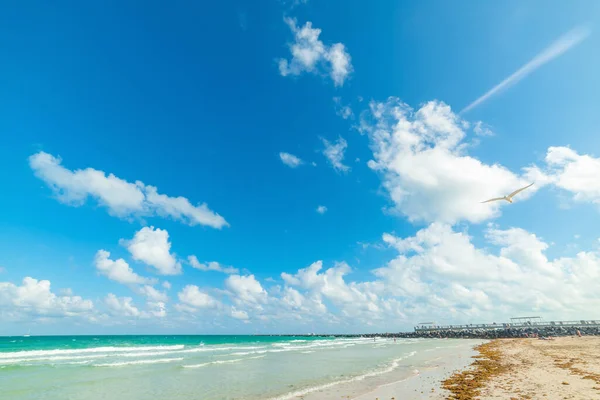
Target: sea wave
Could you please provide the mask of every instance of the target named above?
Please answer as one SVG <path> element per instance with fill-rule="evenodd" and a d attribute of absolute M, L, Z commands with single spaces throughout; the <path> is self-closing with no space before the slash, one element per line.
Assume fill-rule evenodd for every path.
<path fill-rule="evenodd" d="M 227 360 L 220 360 L 203 363 L 199 364 L 187 365 L 182 366 L 185 368 L 199 368 L 211 365 L 227 364 L 240 362 L 253 359 L 258 359 L 266 357 L 263 355 L 259 356 L 243 358 Z"/>
<path fill-rule="evenodd" d="M 111 346 L 74 349 L 33 350 L 10 352 L 0 352 L 0 360 L 18 358 L 28 358 L 59 355 L 79 354 L 94 353 L 104 353 L 127 352 L 137 352 L 161 350 L 179 350 L 184 349 L 185 345 L 173 345 L 171 346 L 137 346 L 125 347 Z"/>
<path fill-rule="evenodd" d="M 116 367 L 132 365 L 154 364 L 165 363 L 169 363 L 183 360 L 183 358 L 164 358 L 162 359 L 157 359 L 141 360 L 121 362 L 110 363 L 98 364 L 93 364 L 94 367 Z"/>

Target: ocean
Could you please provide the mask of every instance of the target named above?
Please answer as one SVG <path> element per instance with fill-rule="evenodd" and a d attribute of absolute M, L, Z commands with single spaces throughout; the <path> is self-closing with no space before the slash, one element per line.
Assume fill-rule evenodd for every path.
<path fill-rule="evenodd" d="M 454 348 L 472 346 L 476 341 L 435 339 L 393 339 L 273 336 L 54 336 L 50 337 L 33 336 L 29 337 L 0 337 L 0 399 L 21 400 L 43 399 L 50 400 L 89 400 L 112 399 L 135 400 L 167 399 L 176 400 L 285 400 L 338 386 L 360 381 L 375 385 L 382 381 L 386 374 L 394 373 L 395 378 L 414 375 L 416 370 L 427 366 L 444 355 L 452 354 Z"/>

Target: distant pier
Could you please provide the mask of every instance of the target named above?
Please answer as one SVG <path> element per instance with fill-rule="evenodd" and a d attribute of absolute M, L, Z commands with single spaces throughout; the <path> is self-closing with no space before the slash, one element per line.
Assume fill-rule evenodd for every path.
<path fill-rule="evenodd" d="M 583 335 L 589 335 L 600 336 L 600 320 L 543 321 L 540 317 L 516 317 L 510 319 L 510 322 L 501 323 L 451 325 L 438 325 L 434 322 L 422 322 L 416 325 L 413 332 L 354 334 L 310 334 L 288 335 L 257 335 L 261 336 L 289 336 L 312 337 L 335 337 L 350 338 L 363 337 L 374 338 L 378 337 L 389 338 L 454 338 L 477 339 L 515 338 L 524 337 L 545 337 Z"/>

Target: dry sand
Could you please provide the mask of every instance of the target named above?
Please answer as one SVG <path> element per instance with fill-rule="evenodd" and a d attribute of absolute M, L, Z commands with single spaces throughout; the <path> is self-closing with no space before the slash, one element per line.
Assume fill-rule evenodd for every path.
<path fill-rule="evenodd" d="M 600 399 L 600 337 L 562 337 L 551 340 L 527 339 L 502 339 L 483 346 L 482 353 L 484 358 L 476 361 L 472 367 L 458 376 L 455 395 L 452 399 L 479 399 L 483 400 L 494 399 L 518 400 L 525 399 L 582 399 Z M 468 390 L 476 385 L 471 384 L 478 379 L 483 387 L 475 389 L 475 396 Z"/>

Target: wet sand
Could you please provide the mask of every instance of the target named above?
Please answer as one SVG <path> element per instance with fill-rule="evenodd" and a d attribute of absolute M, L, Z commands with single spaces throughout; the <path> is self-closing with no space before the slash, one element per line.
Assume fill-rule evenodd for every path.
<path fill-rule="evenodd" d="M 412 358 L 409 370 L 401 369 L 382 375 L 317 391 L 296 398 L 300 400 L 392 400 L 399 400 L 446 399 L 450 393 L 439 386 L 443 380 L 464 369 L 473 361 L 472 357 L 478 354 L 474 347 L 488 341 L 480 340 L 471 340 L 451 339 L 454 345 L 450 348 L 440 349 L 424 354 L 417 355 Z M 429 359 L 423 359 L 419 357 L 426 357 Z"/>

